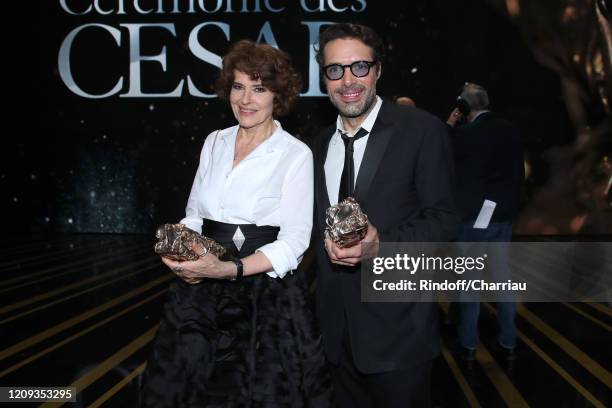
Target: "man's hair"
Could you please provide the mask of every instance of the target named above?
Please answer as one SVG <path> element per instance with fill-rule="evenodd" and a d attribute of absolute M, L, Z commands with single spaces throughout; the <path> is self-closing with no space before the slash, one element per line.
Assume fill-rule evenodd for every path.
<path fill-rule="evenodd" d="M 469 104 L 472 111 L 476 111 L 485 110 L 489 108 L 489 98 L 488 94 L 486 90 L 483 86 L 473 83 L 466 82 L 461 93 L 461 98 L 465 100 Z"/>
<path fill-rule="evenodd" d="M 357 39 L 372 49 L 373 53 L 373 59 L 381 64 L 385 56 L 385 50 L 383 41 L 377 33 L 371 28 L 363 25 L 347 23 L 338 23 L 329 26 L 322 30 L 319 37 L 318 44 L 313 45 L 316 52 L 316 60 L 321 68 L 324 64 L 324 50 L 326 45 L 330 42 L 339 39 Z"/>

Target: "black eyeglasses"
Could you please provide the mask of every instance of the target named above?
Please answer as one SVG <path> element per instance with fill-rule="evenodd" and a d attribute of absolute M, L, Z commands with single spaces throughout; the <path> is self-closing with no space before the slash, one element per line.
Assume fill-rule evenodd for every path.
<path fill-rule="evenodd" d="M 339 80 L 344 76 L 345 68 L 350 68 L 351 73 L 356 77 L 364 77 L 368 75 L 371 67 L 376 64 L 376 61 L 356 61 L 351 64 L 344 65 L 340 64 L 331 64 L 323 67 L 323 72 L 326 77 L 330 80 Z"/>

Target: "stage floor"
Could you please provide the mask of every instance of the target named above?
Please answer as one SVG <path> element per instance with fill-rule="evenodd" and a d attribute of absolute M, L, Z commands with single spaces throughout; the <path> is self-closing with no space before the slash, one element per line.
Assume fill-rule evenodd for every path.
<path fill-rule="evenodd" d="M 78 389 L 78 402 L 70 406 L 138 407 L 139 380 L 149 354 L 169 282 L 173 276 L 153 253 L 153 237 L 138 235 L 66 235 L 50 239 L 3 241 L 0 251 L 0 386 L 72 386 Z M 469 371 L 454 353 L 456 330 L 455 325 L 442 323 L 449 305 L 440 304 L 442 354 L 433 364 L 432 399 L 434 407 L 582 407 L 611 405 L 612 307 L 598 303 L 535 303 L 519 305 L 517 321 L 519 339 L 516 362 L 509 367 L 495 349 L 496 324 L 494 306 L 483 303 L 480 323 L 482 344 L 477 353 L 475 366 Z M 41 405 L 22 403 L 18 407 Z M 60 406 L 49 402 L 43 406 Z"/>

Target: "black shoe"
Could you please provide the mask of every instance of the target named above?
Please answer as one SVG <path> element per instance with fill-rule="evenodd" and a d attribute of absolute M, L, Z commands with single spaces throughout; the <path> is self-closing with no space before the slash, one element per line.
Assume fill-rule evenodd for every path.
<path fill-rule="evenodd" d="M 469 349 L 462 346 L 460 346 L 459 356 L 461 360 L 464 364 L 467 370 L 472 370 L 474 366 L 476 349 Z"/>
<path fill-rule="evenodd" d="M 497 341 L 494 346 L 495 353 L 498 359 L 501 360 L 500 363 L 503 368 L 510 373 L 514 371 L 515 363 L 516 358 L 515 347 L 510 348 L 502 345 Z"/>
<path fill-rule="evenodd" d="M 498 344 L 499 349 L 502 357 L 505 361 L 514 361 L 516 358 L 515 347 L 510 348 L 504 346 L 500 344 Z"/>
<path fill-rule="evenodd" d="M 460 358 L 464 361 L 474 361 L 475 359 L 475 355 L 476 349 L 470 349 L 463 347 L 459 347 L 461 348 L 460 353 Z"/>

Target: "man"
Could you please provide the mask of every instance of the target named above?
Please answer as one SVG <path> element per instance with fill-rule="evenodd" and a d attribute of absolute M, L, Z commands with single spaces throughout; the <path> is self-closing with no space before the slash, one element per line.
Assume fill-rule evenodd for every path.
<path fill-rule="evenodd" d="M 512 237 L 512 222 L 518 211 L 520 192 L 524 176 L 523 158 L 519 130 L 510 123 L 492 114 L 489 110 L 489 97 L 485 87 L 472 83 L 465 83 L 458 101 L 460 107 L 453 109 L 446 123 L 451 127 L 455 158 L 457 182 L 457 201 L 463 220 L 458 238 L 459 242 L 510 242 Z M 477 331 L 480 302 L 461 302 L 460 307 L 459 336 L 462 357 L 470 368 L 479 342 Z M 509 361 L 514 360 L 514 350 L 516 343 L 516 330 L 514 320 L 517 307 L 513 301 L 497 302 L 497 315 L 500 328 L 498 343 L 505 358 Z M 489 251 L 495 251 L 496 257 L 490 257 L 494 263 L 489 271 L 490 278 L 503 282 L 510 278 L 507 260 L 507 246 L 502 244 L 489 245 Z M 491 219 L 475 224 L 486 199 L 493 210 Z M 465 122 L 464 126 L 457 126 L 459 122 Z"/>
<path fill-rule="evenodd" d="M 365 26 L 350 24 L 334 24 L 320 34 L 317 55 L 331 103 L 340 111 L 337 121 L 318 136 L 314 143 L 315 165 L 315 239 L 318 263 L 317 308 L 326 353 L 331 365 L 338 407 L 399 407 L 428 406 L 431 361 L 438 353 L 437 305 L 429 303 L 368 303 L 360 301 L 360 260 L 377 255 L 379 242 L 446 241 L 454 237 L 459 221 L 452 198 L 452 157 L 444 125 L 434 117 L 418 109 L 399 106 L 381 99 L 376 93 L 376 84 L 382 73 L 383 43 L 373 30 Z M 324 239 L 325 211 L 330 205 L 338 202 L 339 196 L 355 198 L 369 218 L 370 223 L 363 244 L 341 249 L 332 242 Z"/>

